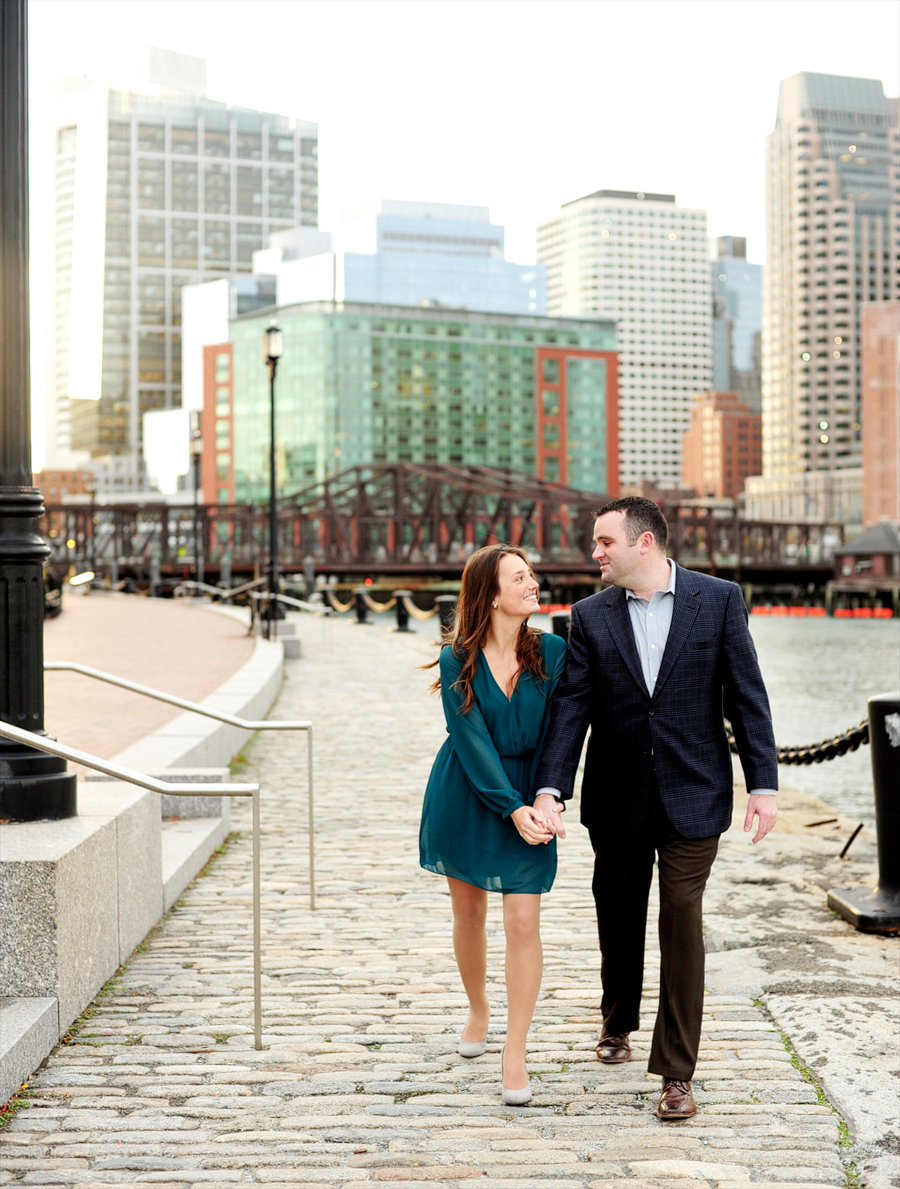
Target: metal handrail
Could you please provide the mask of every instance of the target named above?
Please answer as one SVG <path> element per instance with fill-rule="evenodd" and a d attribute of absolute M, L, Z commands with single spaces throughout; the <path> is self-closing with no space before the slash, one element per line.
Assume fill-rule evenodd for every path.
<path fill-rule="evenodd" d="M 270 602 L 273 598 L 277 601 L 293 607 L 327 617 L 332 616 L 333 610 L 327 603 L 315 604 L 286 595 L 280 593 L 273 596 L 270 592 L 251 591 L 250 598 L 254 600 Z"/>
<path fill-rule="evenodd" d="M 262 1050 L 261 960 L 261 887 L 260 864 L 260 795 L 258 783 L 243 783 L 227 784 L 167 782 L 100 758 L 0 720 L 0 736 L 98 771 L 115 778 L 164 795 L 213 796 L 249 796 L 252 800 L 253 969 L 254 989 L 254 1048 Z"/>
<path fill-rule="evenodd" d="M 233 588 L 225 588 L 194 580 L 184 580 L 173 589 L 173 595 L 188 588 L 192 588 L 205 591 L 224 599 L 229 599 L 253 589 L 267 582 L 268 578 L 260 578 Z"/>
<path fill-rule="evenodd" d="M 309 891 L 310 909 L 315 911 L 315 859 L 313 761 L 313 722 L 306 720 L 249 720 L 209 709 L 199 704 L 76 662 L 60 661 L 44 662 L 44 671 L 73 671 L 127 690 L 248 731 L 273 730 L 305 730 L 307 734 L 308 814 L 309 844 Z"/>

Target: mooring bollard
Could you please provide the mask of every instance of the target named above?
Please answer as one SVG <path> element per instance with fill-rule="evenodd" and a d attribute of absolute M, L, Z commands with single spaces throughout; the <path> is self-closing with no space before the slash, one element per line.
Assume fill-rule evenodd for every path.
<path fill-rule="evenodd" d="M 564 611 L 555 611 L 550 613 L 551 623 L 553 634 L 562 638 L 568 641 L 569 630 L 571 618 L 571 613 Z"/>
<path fill-rule="evenodd" d="M 874 696 L 868 700 L 869 734 L 873 776 L 879 875 L 875 889 L 830 889 L 827 904 L 862 932 L 883 934 L 900 933 L 900 692 Z"/>
<path fill-rule="evenodd" d="M 438 595 L 436 601 L 440 628 L 442 632 L 452 630 L 455 618 L 457 601 L 457 596 L 453 595 Z"/>
<path fill-rule="evenodd" d="M 405 590 L 397 590 L 392 592 L 393 596 L 396 601 L 395 605 L 396 627 L 396 632 L 408 632 L 411 630 L 409 626 L 410 615 L 403 601 L 405 598 L 412 598 L 412 591 L 403 589 Z"/>
<path fill-rule="evenodd" d="M 369 625 L 368 608 L 363 598 L 367 593 L 365 587 L 358 587 L 354 589 L 355 603 L 356 621 L 358 625 Z"/>

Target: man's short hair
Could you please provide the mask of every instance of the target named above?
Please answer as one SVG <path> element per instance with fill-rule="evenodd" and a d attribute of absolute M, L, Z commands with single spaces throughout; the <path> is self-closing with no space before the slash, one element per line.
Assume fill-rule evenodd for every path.
<path fill-rule="evenodd" d="M 633 545 L 644 532 L 651 532 L 658 547 L 665 553 L 668 537 L 668 524 L 658 505 L 649 498 L 637 496 L 626 496 L 609 502 L 593 512 L 595 519 L 604 514 L 618 511 L 623 513 L 627 544 Z"/>

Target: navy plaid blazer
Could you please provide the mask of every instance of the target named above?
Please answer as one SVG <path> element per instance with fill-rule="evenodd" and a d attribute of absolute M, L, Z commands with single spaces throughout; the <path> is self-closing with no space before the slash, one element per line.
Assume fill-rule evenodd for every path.
<path fill-rule="evenodd" d="M 678 567 L 672 621 L 653 695 L 646 689 L 623 588 L 611 587 L 572 606 L 567 667 L 554 695 L 548 732 L 534 787 L 554 787 L 569 800 L 586 732 L 591 729 L 581 794 L 581 820 L 587 826 L 633 836 L 643 824 L 655 782 L 672 825 L 686 838 L 704 838 L 721 833 L 730 826 L 733 800 L 732 764 L 724 724 L 725 715 L 732 724 L 748 789 L 777 789 L 776 750 L 767 695 L 750 633 L 744 600 L 738 585 Z"/>

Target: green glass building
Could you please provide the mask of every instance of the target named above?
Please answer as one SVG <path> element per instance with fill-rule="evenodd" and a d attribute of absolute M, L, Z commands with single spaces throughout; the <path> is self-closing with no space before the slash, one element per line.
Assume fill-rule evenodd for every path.
<path fill-rule="evenodd" d="M 220 502 L 261 502 L 269 498 L 269 382 L 263 358 L 264 329 L 275 319 L 284 333 L 284 349 L 276 379 L 277 464 L 279 492 L 288 495 L 356 464 L 401 461 L 510 468 L 594 491 L 618 491 L 617 361 L 614 323 L 609 320 L 490 314 L 438 308 L 315 302 L 251 312 L 230 321 L 230 344 L 206 349 L 206 412 L 203 418 L 208 457 L 215 449 L 215 489 Z"/>

